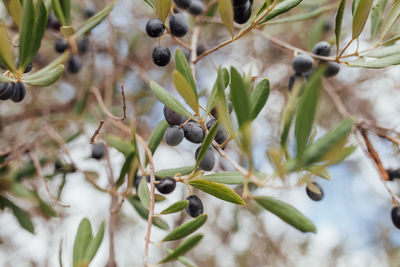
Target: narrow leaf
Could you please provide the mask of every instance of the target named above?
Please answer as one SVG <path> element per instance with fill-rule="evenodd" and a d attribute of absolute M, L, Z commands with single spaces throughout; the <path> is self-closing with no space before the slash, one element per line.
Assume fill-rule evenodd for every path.
<path fill-rule="evenodd" d="M 106 142 L 111 146 L 113 147 L 126 156 L 127 156 L 134 151 L 134 147 L 133 146 L 131 143 L 124 140 L 117 136 L 113 135 L 106 135 L 105 138 Z"/>
<path fill-rule="evenodd" d="M 153 155 L 154 153 L 161 142 L 165 132 L 168 127 L 168 123 L 164 120 L 161 120 L 153 131 L 149 138 L 148 143 L 148 147 L 152 153 Z"/>
<path fill-rule="evenodd" d="M 309 19 L 316 17 L 324 13 L 333 9 L 334 7 L 331 5 L 327 5 L 315 9 L 309 12 L 303 13 L 298 14 L 284 18 L 279 19 L 268 22 L 265 24 L 280 24 L 289 23 L 306 20 Z"/>
<path fill-rule="evenodd" d="M 216 121 L 209 131 L 202 144 L 198 155 L 197 158 L 195 168 L 196 169 L 198 168 L 200 164 L 207 152 L 219 128 L 219 123 L 220 122 Z"/>
<path fill-rule="evenodd" d="M 233 11 L 232 1 L 230 0 L 219 0 L 219 12 L 223 23 L 233 38 L 234 38 L 234 34 L 233 19 L 234 16 Z"/>
<path fill-rule="evenodd" d="M 400 1 L 398 0 L 397 0 L 392 7 L 385 19 L 383 23 L 380 39 L 382 41 L 383 39 L 392 27 L 400 15 Z"/>
<path fill-rule="evenodd" d="M 287 12 L 302 2 L 302 0 L 284 0 L 276 5 L 275 8 L 271 11 L 265 16 L 266 12 L 268 12 L 268 8 L 267 8 L 262 12 L 257 16 L 259 17 L 266 16 L 258 23 L 260 24 L 264 23 L 272 19 L 277 16 Z"/>
<path fill-rule="evenodd" d="M 155 175 L 160 178 L 174 177 L 177 173 L 179 173 L 183 176 L 191 173 L 195 168 L 195 166 L 185 166 L 187 167 L 176 168 L 160 170 L 161 171 L 156 171 Z"/>
<path fill-rule="evenodd" d="M 51 0 L 52 4 L 52 8 L 54 12 L 55 15 L 61 24 L 62 25 L 68 25 L 66 18 L 65 18 L 61 3 L 60 4 L 60 0 Z"/>
<path fill-rule="evenodd" d="M 189 85 L 190 85 L 194 95 L 196 96 L 196 102 L 198 98 L 196 83 L 188 61 L 186 57 L 182 51 L 178 48 L 175 53 L 175 58 L 176 70 L 182 74 L 182 75 Z"/>
<path fill-rule="evenodd" d="M 394 44 L 394 45 L 382 47 L 375 49 L 372 50 L 362 55 L 365 57 L 367 57 L 380 58 L 385 57 L 400 53 L 400 44 Z"/>
<path fill-rule="evenodd" d="M 341 31 L 344 14 L 346 4 L 346 0 L 339 0 L 338 5 L 338 9 L 335 20 L 335 30 L 336 42 L 337 52 L 339 52 L 340 42 L 341 35 Z"/>
<path fill-rule="evenodd" d="M 10 14 L 12 17 L 15 23 L 20 27 L 21 23 L 22 13 L 22 8 L 20 0 L 11 0 L 9 4 L 9 10 Z"/>
<path fill-rule="evenodd" d="M 199 216 L 193 220 L 181 225 L 170 232 L 167 236 L 163 238 L 162 242 L 170 241 L 174 240 L 178 240 L 187 236 L 191 234 L 201 227 L 207 220 L 208 216 L 205 214 Z"/>
<path fill-rule="evenodd" d="M 82 219 L 79 225 L 77 233 L 75 238 L 73 250 L 73 267 L 78 266 L 79 262 L 82 261 L 83 258 L 86 252 L 86 250 L 91 241 L 93 237 L 92 234 L 92 230 L 90 222 L 87 218 L 83 218 L 85 219 Z"/>
<path fill-rule="evenodd" d="M 316 231 L 314 224 L 299 211 L 297 209 L 290 205 L 278 200 L 271 197 L 262 196 L 260 197 L 255 197 L 254 199 L 260 206 L 281 218 L 282 220 L 303 232 L 311 232 L 315 233 Z"/>
<path fill-rule="evenodd" d="M 102 222 L 98 231 L 96 235 L 91 241 L 86 249 L 85 253 L 83 256 L 83 262 L 91 262 L 94 257 L 96 254 L 103 240 L 105 227 L 105 223 L 103 222 Z"/>
<path fill-rule="evenodd" d="M 33 234 L 34 232 L 34 226 L 32 222 L 28 213 L 23 210 L 8 199 L 0 195 L 0 209 L 2 209 L 5 207 L 9 207 L 18 221 L 21 226 L 26 230 Z"/>
<path fill-rule="evenodd" d="M 268 79 L 264 79 L 258 83 L 254 90 L 250 95 L 249 100 L 250 105 L 251 103 L 250 118 L 252 120 L 254 120 L 258 115 L 261 111 L 262 109 L 265 105 L 268 99 L 270 92 L 270 86 L 269 81 Z"/>
<path fill-rule="evenodd" d="M 176 70 L 175 70 L 173 74 L 174 78 L 174 82 L 175 86 L 179 93 L 189 106 L 197 113 L 199 113 L 199 105 L 197 97 L 190 85 L 181 73 Z"/>
<path fill-rule="evenodd" d="M 366 58 L 361 58 L 354 61 L 350 62 L 350 66 L 357 67 L 370 68 L 377 69 L 384 68 L 389 66 L 396 65 L 400 64 L 400 53 L 398 53 L 392 55 L 376 59 L 370 60 L 364 59 Z"/>
<path fill-rule="evenodd" d="M 22 80 L 27 84 L 34 86 L 45 87 L 50 85 L 56 82 L 61 76 L 64 70 L 64 66 L 62 65 L 57 66 L 57 67 L 52 69 L 46 73 L 41 72 L 42 74 L 41 76 L 37 75 L 33 76 L 35 78 L 29 77 L 31 76 L 24 76 Z"/>
<path fill-rule="evenodd" d="M 231 85 L 230 83 L 231 91 L 231 96 L 232 102 L 238 121 L 240 127 L 249 121 L 250 117 L 249 98 L 247 89 L 245 85 L 242 77 L 236 69 L 232 67 L 231 70 Z"/>
<path fill-rule="evenodd" d="M 14 71 L 16 69 L 12 55 L 12 52 L 11 41 L 9 38 L 7 31 L 7 27 L 4 23 L 0 23 L 0 62 L 3 66 L 9 70 Z"/>
<path fill-rule="evenodd" d="M 164 214 L 162 215 L 174 213 L 184 210 L 189 204 L 189 201 L 187 200 L 180 200 L 182 201 L 178 201 L 168 207 L 161 212 L 160 214 Z"/>
<path fill-rule="evenodd" d="M 223 184 L 218 183 L 207 180 L 201 179 L 198 179 L 189 181 L 190 185 L 218 198 L 235 204 L 244 205 L 245 203 L 243 199 L 233 190 L 227 186 Z"/>
<path fill-rule="evenodd" d="M 147 183 L 146 179 L 141 179 L 140 184 L 139 182 L 138 195 L 140 200 L 143 206 L 148 210 L 149 210 L 150 204 L 150 192 Z"/>
<path fill-rule="evenodd" d="M 116 185 L 119 186 L 124 182 L 124 179 L 125 177 L 129 172 L 131 168 L 131 166 L 135 158 L 135 152 L 131 152 L 126 158 L 124 163 L 121 169 L 119 177 L 117 181 L 116 180 Z"/>
<path fill-rule="evenodd" d="M 383 15 L 387 2 L 387 0 L 375 0 L 372 7 L 371 12 L 371 38 L 373 41 L 376 37 L 382 25 L 384 19 Z"/>
<path fill-rule="evenodd" d="M 365 25 L 367 20 L 372 6 L 373 0 L 360 0 L 356 8 L 355 13 L 353 18 L 352 37 L 353 40 L 359 37 L 359 36 L 364 28 Z"/>
<path fill-rule="evenodd" d="M 141 204 L 140 200 L 136 197 L 132 196 L 133 197 L 128 197 L 127 199 L 132 206 L 144 220 L 147 220 L 148 218 L 148 210 Z M 168 225 L 163 219 L 159 218 L 153 218 L 153 224 L 161 229 L 165 230 L 169 230 L 169 226 Z"/>
<path fill-rule="evenodd" d="M 165 23 L 165 21 L 169 13 L 171 6 L 171 0 L 155 0 L 155 10 L 158 17 Z"/>
<path fill-rule="evenodd" d="M 176 260 L 178 257 L 183 255 L 198 244 L 203 237 L 203 235 L 201 234 L 197 234 L 191 237 L 186 240 L 176 248 L 168 255 L 163 259 L 159 262 L 159 264 L 168 262 L 174 260 Z"/>

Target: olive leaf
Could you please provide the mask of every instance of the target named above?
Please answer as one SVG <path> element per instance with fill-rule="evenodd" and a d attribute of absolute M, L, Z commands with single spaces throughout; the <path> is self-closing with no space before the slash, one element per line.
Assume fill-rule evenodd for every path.
<path fill-rule="evenodd" d="M 372 6 L 373 0 L 360 0 L 358 4 L 356 5 L 353 20 L 352 34 L 352 38 L 353 40 L 359 37 L 365 25 L 369 15 Z"/>
<path fill-rule="evenodd" d="M 155 172 L 155 175 L 160 178 L 174 177 L 175 175 L 175 174 L 179 173 L 183 176 L 191 173 L 195 168 L 195 166 L 185 166 L 187 167 L 174 168 L 161 170 Z"/>
<path fill-rule="evenodd" d="M 261 111 L 262 109 L 265 105 L 268 99 L 270 92 L 270 86 L 269 81 L 268 79 L 264 79 L 258 83 L 253 91 L 250 95 L 249 100 L 250 105 L 251 103 L 250 118 L 252 120 L 254 120 L 258 115 Z"/>
<path fill-rule="evenodd" d="M 165 21 L 169 13 L 171 6 L 171 0 L 155 0 L 155 10 L 158 17 L 165 23 Z"/>
<path fill-rule="evenodd" d="M 127 156 L 134 151 L 134 147 L 131 143 L 124 140 L 117 136 L 113 135 L 106 135 L 105 137 L 105 141 L 111 146 L 113 147 L 126 156 Z"/>
<path fill-rule="evenodd" d="M 147 209 L 151 208 L 150 207 L 150 192 L 147 183 L 146 179 L 141 179 L 140 184 L 139 182 L 138 195 L 140 200 L 143 206 Z"/>
<path fill-rule="evenodd" d="M 207 220 L 208 216 L 205 214 L 203 214 L 194 219 L 193 220 L 179 226 L 173 230 L 166 236 L 162 239 L 162 242 L 177 240 L 178 240 L 187 236 L 191 234 L 201 227 Z"/>
<path fill-rule="evenodd" d="M 280 24 L 289 23 L 306 20 L 309 19 L 316 17 L 328 11 L 333 9 L 333 6 L 331 5 L 326 5 L 315 9 L 309 12 L 297 14 L 295 15 L 283 18 L 270 21 L 265 24 Z"/>
<path fill-rule="evenodd" d="M 230 0 L 219 0 L 219 5 L 218 7 L 221 18 L 222 21 L 225 26 L 233 38 L 234 38 L 234 34 L 233 19 L 234 16 L 233 11 L 232 1 Z"/>
<path fill-rule="evenodd" d="M 282 220 L 303 232 L 311 232 L 315 233 L 316 231 L 314 224 L 299 211 L 297 209 L 290 205 L 278 200 L 271 197 L 263 196 L 254 197 L 254 199 L 260 206 L 281 218 Z"/>
<path fill-rule="evenodd" d="M 67 26 L 65 25 L 70 25 L 71 21 L 70 20 L 70 1 L 68 0 L 51 0 L 53 10 L 55 15 L 62 25 Z"/>
<path fill-rule="evenodd" d="M 187 200 L 181 200 L 174 203 L 162 211 L 160 214 L 164 214 L 162 215 L 174 213 L 181 211 L 186 208 L 189 204 L 189 201 Z"/>
<path fill-rule="evenodd" d="M 195 80 L 191 69 L 188 61 L 186 57 L 182 51 L 178 48 L 175 53 L 175 59 L 176 69 L 183 77 L 190 86 L 193 93 L 195 95 L 196 101 L 198 101 L 197 88 Z"/>
<path fill-rule="evenodd" d="M 168 255 L 159 262 L 159 264 L 168 262 L 174 260 L 176 260 L 178 257 L 183 255 L 198 244 L 201 240 L 203 238 L 203 234 L 197 234 L 193 236 L 184 241 L 184 242 L 177 247 Z"/>
<path fill-rule="evenodd" d="M 381 58 L 393 55 L 400 53 L 400 44 L 395 44 L 393 45 L 387 46 L 376 48 L 378 49 L 374 49 L 365 53 L 363 53 L 363 56 L 366 57 Z"/>
<path fill-rule="evenodd" d="M 158 146 L 161 142 L 165 132 L 168 127 L 168 123 L 164 120 L 163 120 L 159 122 L 159 123 L 153 131 L 151 135 L 150 136 L 148 143 L 148 147 L 152 153 L 153 155 L 156 150 Z"/>
<path fill-rule="evenodd" d="M 389 66 L 396 65 L 400 64 L 400 53 L 395 54 L 383 57 L 377 59 L 369 60 L 365 58 L 360 58 L 349 63 L 349 66 L 355 67 L 359 67 L 377 69 L 384 68 Z"/>
<path fill-rule="evenodd" d="M 16 69 L 12 55 L 12 49 L 9 37 L 7 31 L 7 27 L 4 23 L 0 23 L 0 63 L 9 70 L 14 71 Z"/>
<path fill-rule="evenodd" d="M 22 13 L 22 6 L 20 0 L 11 0 L 9 3 L 9 10 L 10 14 L 12 17 L 15 23 L 20 27 L 21 23 Z"/>
<path fill-rule="evenodd" d="M 222 200 L 236 204 L 243 205 L 245 204 L 244 200 L 233 190 L 227 186 L 223 184 L 217 183 L 209 180 L 201 179 L 190 180 L 189 183 L 190 185 L 199 189 L 202 190 L 202 191 Z"/>
<path fill-rule="evenodd" d="M 243 184 L 244 183 L 244 179 L 243 175 L 239 172 L 220 172 L 218 173 L 201 176 L 203 177 L 200 178 L 218 183 L 219 183 L 231 185 Z M 260 172 L 255 172 L 252 174 L 261 179 L 266 177 L 267 175 L 268 174 L 258 173 Z"/>
<path fill-rule="evenodd" d="M 197 157 L 195 168 L 196 169 L 198 168 L 200 164 L 207 152 L 219 128 L 219 123 L 217 120 L 212 127 L 210 129 L 201 146 L 199 153 Z"/>
<path fill-rule="evenodd" d="M 382 29 L 380 37 L 380 41 L 384 40 L 383 39 L 392 27 L 400 15 L 400 1 L 396 1 L 389 12 L 389 13 L 386 17 L 383 23 Z"/>
<path fill-rule="evenodd" d="M 6 207 L 10 208 L 19 223 L 23 228 L 31 233 L 34 233 L 34 226 L 27 212 L 26 212 L 16 205 L 13 202 L 6 198 L 1 195 L 0 196 L 0 209 L 4 209 Z"/>
<path fill-rule="evenodd" d="M 266 15 L 265 15 L 269 10 L 270 9 L 266 8 L 261 12 L 259 13 L 257 17 L 261 17 L 266 16 L 258 23 L 261 24 L 262 24 L 276 17 L 277 16 L 287 12 L 298 5 L 303 1 L 301 0 L 284 0 L 277 4 L 272 11 L 271 11 Z"/>
<path fill-rule="evenodd" d="M 336 41 L 337 53 L 339 53 L 340 42 L 342 25 L 344 14 L 346 4 L 346 0 L 339 0 L 338 5 L 338 10 L 336 14 L 335 21 L 335 33 Z"/>
<path fill-rule="evenodd" d="M 182 97 L 191 108 L 197 113 L 199 113 L 199 105 L 197 97 L 197 95 L 192 88 L 188 82 L 184 77 L 179 71 L 175 70 L 173 74 L 174 79 L 174 83 L 176 88 Z"/>
<path fill-rule="evenodd" d="M 383 15 L 387 2 L 387 0 L 375 0 L 371 9 L 371 40 L 375 39 L 382 25 L 384 19 Z"/>
<path fill-rule="evenodd" d="M 118 186 L 120 186 L 123 182 L 125 177 L 129 172 L 132 166 L 134 159 L 135 161 L 136 152 L 134 151 L 132 151 L 126 158 L 124 163 L 121 169 L 119 177 L 116 182 L 115 184 Z"/>
<path fill-rule="evenodd" d="M 143 219 L 146 220 L 148 219 L 148 211 L 141 203 L 138 197 L 134 196 L 130 196 L 132 197 L 128 197 L 127 199 L 132 206 Z M 165 230 L 169 230 L 169 227 L 167 222 L 160 218 L 153 218 L 152 223 L 153 221 L 153 224 L 161 229 Z"/>
<path fill-rule="evenodd" d="M 231 67 L 231 82 L 230 86 L 231 90 L 231 96 L 232 102 L 238 121 L 240 127 L 247 123 L 250 119 L 250 110 L 248 90 L 246 87 L 243 79 L 239 72 L 235 68 Z"/>
<path fill-rule="evenodd" d="M 60 65 L 50 70 L 46 73 L 41 72 L 42 74 L 43 75 L 27 76 L 23 77 L 22 81 L 27 84 L 34 86 L 36 86 L 43 87 L 48 86 L 56 82 L 61 76 L 64 70 L 64 65 Z"/>

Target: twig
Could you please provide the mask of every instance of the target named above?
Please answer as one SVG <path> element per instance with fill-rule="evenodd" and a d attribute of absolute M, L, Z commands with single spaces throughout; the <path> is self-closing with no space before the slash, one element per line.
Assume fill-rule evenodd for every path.
<path fill-rule="evenodd" d="M 30 156 L 33 161 L 34 165 L 38 175 L 41 179 L 45 186 L 45 188 L 50 198 L 55 204 L 64 208 L 70 207 L 70 205 L 64 204 L 57 200 L 57 199 L 51 192 L 47 181 L 43 174 L 40 164 L 40 163 L 36 154 L 33 150 L 30 150 L 29 152 Z"/>
<path fill-rule="evenodd" d="M 94 144 L 95 140 L 95 139 L 100 132 L 101 129 L 104 123 L 104 120 L 101 120 L 99 125 L 95 132 L 91 138 L 90 140 L 90 144 Z"/>
<path fill-rule="evenodd" d="M 102 98 L 98 89 L 92 86 L 91 91 L 95 96 L 97 100 L 98 103 L 105 114 L 109 117 L 115 120 L 116 120 L 120 121 L 125 120 L 126 116 L 122 117 L 119 117 L 115 116 L 109 111 L 108 110 Z M 125 103 L 125 97 L 123 97 L 123 100 L 124 102 Z M 124 106 L 126 105 L 124 104 Z"/>

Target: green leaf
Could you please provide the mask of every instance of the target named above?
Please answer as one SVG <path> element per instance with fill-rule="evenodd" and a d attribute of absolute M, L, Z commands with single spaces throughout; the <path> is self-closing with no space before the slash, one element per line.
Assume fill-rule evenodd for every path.
<path fill-rule="evenodd" d="M 357 147 L 355 146 L 348 146 L 350 147 L 346 147 L 341 150 L 335 155 L 333 155 L 326 164 L 327 165 L 333 165 L 341 162 L 347 158 L 349 156 L 355 151 Z"/>
<path fill-rule="evenodd" d="M 218 117 L 224 125 L 224 128 L 228 130 L 229 134 L 232 135 L 234 131 L 230 120 L 229 109 L 225 93 L 225 88 L 227 87 L 225 77 L 226 79 L 225 69 L 218 69 L 218 74 L 216 82 L 217 93 L 216 102 L 215 100 L 217 115 L 218 113 Z"/>
<path fill-rule="evenodd" d="M 333 150 L 338 147 L 343 147 L 348 137 L 352 131 L 354 121 L 351 119 L 345 119 L 334 129 L 330 131 L 307 148 L 304 153 L 302 159 L 301 157 L 302 166 L 306 166 L 318 161 L 325 160 L 327 155 Z"/>
<path fill-rule="evenodd" d="M 70 13 L 70 0 L 60 0 L 60 2 L 62 10 L 63 13 L 67 24 L 71 24 Z"/>
<path fill-rule="evenodd" d="M 12 56 L 12 49 L 9 37 L 7 32 L 7 28 L 6 24 L 0 23 L 0 63 L 7 69 L 11 71 L 15 71 L 16 67 Z"/>
<path fill-rule="evenodd" d="M 41 72 L 42 75 L 35 75 L 35 74 L 24 76 L 22 80 L 25 83 L 30 85 L 35 86 L 43 87 L 48 86 L 56 82 L 61 76 L 64 70 L 64 65 L 60 65 L 50 70 L 46 73 Z"/>
<path fill-rule="evenodd" d="M 168 262 L 174 260 L 176 260 L 178 257 L 183 255 L 198 244 L 203 237 L 203 234 L 197 234 L 191 237 L 186 240 L 176 248 L 168 255 L 163 259 L 159 262 L 159 264 Z"/>
<path fill-rule="evenodd" d="M 383 15 L 387 2 L 387 0 L 375 0 L 372 7 L 371 12 L 371 39 L 375 39 L 382 25 L 383 21 L 384 20 Z"/>
<path fill-rule="evenodd" d="M 45 67 L 34 73 L 31 73 L 23 75 L 23 78 L 28 80 L 36 80 L 41 79 L 41 78 L 46 76 L 47 73 L 58 67 L 64 62 L 65 62 L 69 55 L 69 52 L 64 52 L 63 54 L 59 56 L 50 63 Z"/>
<path fill-rule="evenodd" d="M 334 7 L 331 5 L 326 5 L 321 7 L 320 7 L 313 10 L 309 12 L 303 13 L 298 14 L 284 18 L 279 19 L 268 22 L 265 24 L 279 24 L 290 23 L 305 20 L 313 18 L 318 16 L 324 13 L 333 9 Z"/>
<path fill-rule="evenodd" d="M 219 12 L 223 23 L 233 38 L 234 38 L 234 33 L 233 20 L 234 16 L 233 12 L 233 8 L 231 0 L 219 0 Z"/>
<path fill-rule="evenodd" d="M 168 124 L 165 120 L 161 120 L 153 131 L 149 138 L 148 143 L 148 147 L 152 153 L 153 155 L 154 153 L 161 142 L 165 132 L 169 125 Z"/>
<path fill-rule="evenodd" d="M 162 215 L 174 213 L 184 210 L 189 204 L 189 201 L 187 200 L 180 200 L 182 201 L 178 201 L 168 207 L 161 212 L 160 214 L 164 214 Z"/>
<path fill-rule="evenodd" d="M 308 168 L 305 168 L 313 174 L 320 177 L 328 180 L 332 180 L 332 176 L 330 172 L 325 166 L 321 165 L 314 165 L 307 167 Z"/>
<path fill-rule="evenodd" d="M 84 256 L 83 254 L 82 262 L 85 263 L 90 263 L 96 254 L 102 242 L 104 236 L 105 224 L 106 223 L 102 222 L 98 231 L 95 237 L 91 239 L 91 240 L 87 247 L 86 248 Z"/>
<path fill-rule="evenodd" d="M 366 58 L 361 58 L 354 61 L 350 62 L 349 66 L 358 67 L 369 68 L 378 69 L 387 67 L 392 65 L 396 65 L 400 64 L 400 53 L 398 53 L 392 55 L 376 59 L 370 60 L 364 59 Z"/>
<path fill-rule="evenodd" d="M 113 135 L 107 135 L 106 134 L 105 139 L 108 144 L 116 149 L 127 157 L 130 153 L 134 152 L 134 148 L 132 144 L 131 143 L 124 140 L 117 136 Z"/>
<path fill-rule="evenodd" d="M 353 40 L 358 38 L 362 31 L 365 25 L 369 15 L 372 6 L 373 0 L 360 0 L 358 5 L 356 7 L 353 19 L 352 36 Z"/>
<path fill-rule="evenodd" d="M 95 15 L 79 26 L 75 33 L 72 37 L 76 39 L 82 36 L 94 28 L 104 20 L 112 10 L 115 4 L 114 0 L 112 3 L 105 7 L 105 8 Z"/>
<path fill-rule="evenodd" d="M 155 9 L 155 1 L 153 0 L 143 0 L 153 9 Z"/>
<path fill-rule="evenodd" d="M 374 49 L 362 55 L 365 57 L 367 57 L 380 58 L 385 57 L 400 53 L 400 44 L 394 44 L 394 45 L 383 47 L 379 47 L 381 48 Z"/>
<path fill-rule="evenodd" d="M 0 75 L 0 83 L 4 83 L 13 81 L 13 80 L 1 74 Z"/>
<path fill-rule="evenodd" d="M 155 10 L 158 17 L 165 23 L 165 21 L 168 16 L 171 6 L 171 0 L 155 0 Z"/>
<path fill-rule="evenodd" d="M 128 197 L 127 199 L 132 206 L 144 220 L 147 220 L 148 218 L 148 210 L 141 204 L 140 200 L 136 197 L 132 196 L 133 197 Z M 160 218 L 153 218 L 153 224 L 161 229 L 165 230 L 169 230 L 169 226 L 168 225 L 165 221 Z"/>
<path fill-rule="evenodd" d="M 207 152 L 219 128 L 219 121 L 216 121 L 209 131 L 202 144 L 198 155 L 197 158 L 195 168 L 196 169 L 198 168 L 200 164 Z"/>
<path fill-rule="evenodd" d="M 263 79 L 263 80 L 259 82 L 253 91 L 250 95 L 249 100 L 249 104 L 250 102 L 252 106 L 250 112 L 250 119 L 253 120 L 257 117 L 260 112 L 265 105 L 268 99 L 270 92 L 270 87 L 269 80 L 267 79 Z"/>
<path fill-rule="evenodd" d="M 166 106 L 179 114 L 183 115 L 183 116 L 195 119 L 183 106 L 179 101 L 174 98 L 171 94 L 155 82 L 152 81 L 150 85 L 152 90 L 159 100 L 166 105 Z"/>
<path fill-rule="evenodd" d="M 223 68 L 221 72 L 221 74 L 218 70 L 218 75 L 216 80 L 214 84 L 209 98 L 207 104 L 206 109 L 208 114 L 215 106 L 218 98 L 218 86 L 220 86 L 225 87 L 221 90 L 225 90 L 229 83 L 229 73 L 227 69 Z"/>
<path fill-rule="evenodd" d="M 176 69 L 183 76 L 186 81 L 190 86 L 193 92 L 193 93 L 196 97 L 196 101 L 198 101 L 197 88 L 194 77 L 187 59 L 183 52 L 178 48 L 176 51 L 175 55 L 175 59 Z"/>
<path fill-rule="evenodd" d="M 175 174 L 179 173 L 183 176 L 191 173 L 195 168 L 195 166 L 186 166 L 184 167 L 178 168 L 166 169 L 158 171 L 155 172 L 155 176 L 162 178 L 174 177 L 175 175 Z"/>
<path fill-rule="evenodd" d="M 77 233 L 75 238 L 73 250 L 73 265 L 74 267 L 79 265 L 79 264 L 82 260 L 86 252 L 87 248 L 91 242 L 92 238 L 93 238 L 92 234 L 92 230 L 90 222 L 87 218 L 83 218 L 85 219 L 82 219 L 79 225 Z"/>
<path fill-rule="evenodd" d="M 176 70 L 175 70 L 173 74 L 174 78 L 174 83 L 176 88 L 182 97 L 191 108 L 197 113 L 199 113 L 199 105 L 197 95 L 193 90 L 187 81 L 181 73 Z"/>
<path fill-rule="evenodd" d="M 312 128 L 313 123 L 317 107 L 318 101 L 321 82 L 321 70 L 318 70 L 311 78 L 309 82 L 306 85 L 304 92 L 300 98 L 298 105 L 295 126 L 295 132 L 297 144 L 297 151 L 298 155 L 302 155 L 308 142 Z"/>
<path fill-rule="evenodd" d="M 284 0 L 276 5 L 274 9 L 267 14 L 259 23 L 260 24 L 264 23 L 272 19 L 277 16 L 287 12 L 302 2 L 302 0 Z M 265 15 L 265 14 L 268 10 L 268 8 L 265 9 L 265 10 L 258 15 L 258 17 L 261 17 Z"/>
<path fill-rule="evenodd" d="M 240 127 L 247 123 L 250 119 L 250 115 L 249 98 L 248 91 L 245 85 L 242 77 L 236 69 L 232 67 L 231 70 L 231 85 L 230 83 L 231 91 L 231 98 L 232 102 L 238 121 Z"/>
<path fill-rule="evenodd" d="M 400 35 L 398 35 L 394 37 L 389 39 L 389 40 L 384 41 L 381 45 L 382 46 L 384 46 L 392 44 L 397 41 L 400 40 Z"/>
<path fill-rule="evenodd" d="M 41 45 L 41 41 L 47 26 L 48 15 L 47 10 L 42 0 L 37 0 L 35 6 L 32 1 L 24 1 L 23 8 L 22 20 L 20 30 L 19 55 L 19 69 L 24 71 L 29 64 L 30 64 L 37 53 Z"/>
<path fill-rule="evenodd" d="M 260 206 L 281 218 L 282 220 L 303 232 L 311 232 L 315 233 L 316 231 L 314 224 L 299 211 L 297 209 L 290 205 L 278 200 L 271 197 L 262 196 L 258 197 L 253 198 Z"/>
<path fill-rule="evenodd" d="M 60 0 L 51 0 L 52 4 L 52 7 L 55 15 L 59 21 L 62 25 L 68 25 L 67 21 L 64 14 Z"/>
<path fill-rule="evenodd" d="M 385 19 L 383 23 L 380 39 L 381 42 L 383 39 L 392 27 L 400 15 L 400 1 L 398 0 L 397 0 L 392 7 Z"/>
<path fill-rule="evenodd" d="M 9 10 L 10 14 L 12 17 L 15 23 L 20 27 L 21 23 L 22 13 L 22 8 L 20 0 L 11 0 L 9 4 Z"/>
<path fill-rule="evenodd" d="M 187 236 L 191 234 L 201 227 L 207 220 L 208 216 L 205 214 L 203 214 L 192 220 L 186 223 L 181 225 L 173 230 L 166 236 L 162 239 L 162 242 L 170 241 L 174 240 L 178 240 Z"/>
<path fill-rule="evenodd" d="M 337 53 L 339 53 L 340 41 L 341 35 L 341 31 L 344 14 L 346 4 L 346 0 L 339 0 L 338 5 L 338 9 L 335 20 L 335 33 L 336 39 Z"/>
<path fill-rule="evenodd" d="M 286 145 L 290 130 L 294 117 L 296 110 L 297 104 L 299 100 L 299 95 L 301 94 L 302 88 L 301 84 L 297 82 L 296 82 L 293 87 L 291 93 L 290 93 L 288 101 L 284 109 L 281 120 L 282 128 L 282 130 L 280 142 L 282 147 Z"/>
<path fill-rule="evenodd" d="M 119 177 L 117 181 L 116 180 L 116 185 L 119 186 L 124 182 L 124 179 L 125 177 L 129 172 L 131 168 L 131 166 L 135 158 L 136 154 L 135 152 L 131 152 L 126 158 L 124 163 L 121 169 Z"/>
<path fill-rule="evenodd" d="M 243 184 L 244 183 L 244 179 L 243 175 L 239 172 L 220 172 L 218 173 L 201 176 L 203 177 L 200 178 L 218 183 L 219 183 L 231 185 Z M 261 179 L 266 177 L 268 175 L 261 173 L 256 172 L 252 174 Z"/>
<path fill-rule="evenodd" d="M 147 180 L 145 179 L 141 179 L 140 184 L 139 182 L 138 195 L 140 200 L 143 206 L 148 210 L 149 210 L 150 206 L 150 192 L 147 184 Z"/>
<path fill-rule="evenodd" d="M 223 184 L 218 183 L 203 179 L 195 179 L 195 180 L 188 181 L 190 185 L 218 198 L 235 204 L 244 205 L 245 203 L 243 199 L 233 190 L 227 186 Z"/>
<path fill-rule="evenodd" d="M 28 231 L 33 234 L 34 232 L 34 226 L 31 220 L 29 215 L 23 210 L 8 199 L 0 195 L 0 209 L 2 209 L 5 207 L 9 207 L 18 221 L 21 226 Z"/>

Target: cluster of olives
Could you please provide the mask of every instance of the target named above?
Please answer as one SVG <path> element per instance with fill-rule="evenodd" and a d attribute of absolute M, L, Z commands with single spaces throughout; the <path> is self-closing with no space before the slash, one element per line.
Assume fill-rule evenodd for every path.
<path fill-rule="evenodd" d="M 169 20 L 169 30 L 172 35 L 176 37 L 180 38 L 186 35 L 189 29 L 189 24 L 187 18 L 175 8 L 174 13 Z M 191 14 L 195 16 L 199 15 L 203 13 L 205 9 L 203 2 L 196 0 L 174 0 L 176 6 L 181 9 L 186 10 Z M 162 45 L 160 45 L 153 49 L 152 58 L 155 65 L 162 67 L 168 65 L 171 59 L 171 53 L 169 48 Z M 149 37 L 156 38 L 160 37 L 164 34 L 165 30 L 165 25 L 161 20 L 157 18 L 153 18 L 148 21 L 146 25 L 146 31 Z M 197 48 L 197 56 L 204 52 L 204 46 L 200 45 Z M 190 58 L 190 54 L 186 54 L 187 58 Z"/>
<path fill-rule="evenodd" d="M 24 83 L 20 82 L 8 82 L 4 83 L 0 83 L 0 100 L 4 100 L 3 101 L 11 99 L 12 101 L 17 103 L 22 101 L 25 98 L 26 94 L 26 88 Z M 25 73 L 27 73 L 31 71 L 33 67 L 32 63 L 30 63 L 26 68 L 24 72 Z M 18 61 L 17 59 L 16 64 L 18 67 Z"/>
<path fill-rule="evenodd" d="M 239 24 L 243 24 L 247 22 L 251 16 L 251 13 L 253 0 L 233 0 L 234 16 L 234 21 Z"/>
<path fill-rule="evenodd" d="M 309 55 L 305 54 L 300 54 L 295 57 L 292 63 L 292 66 L 295 72 L 289 79 L 288 86 L 289 91 L 292 89 L 295 83 L 299 79 L 303 83 L 305 83 L 306 79 L 310 77 L 314 71 L 314 62 L 313 58 Z M 331 77 L 337 75 L 340 69 L 340 65 L 336 62 L 327 61 L 319 60 L 317 64 L 325 67 L 324 76 L 327 77 Z M 329 56 L 331 52 L 331 45 L 325 41 L 321 41 L 316 44 L 312 49 L 312 53 L 319 56 Z"/>
<path fill-rule="evenodd" d="M 76 45 L 77 45 L 78 55 L 71 55 L 68 60 L 67 63 L 67 69 L 69 73 L 75 74 L 79 72 L 82 66 L 82 61 L 79 55 L 84 55 L 89 49 L 89 40 L 87 36 L 85 36 L 80 40 L 78 41 Z M 65 52 L 70 46 L 68 42 L 65 38 L 58 38 L 55 42 L 54 47 L 56 52 L 61 53 Z"/>
<path fill-rule="evenodd" d="M 181 143 L 184 138 L 193 143 L 199 144 L 202 143 L 206 136 L 205 131 L 201 124 L 192 120 L 188 121 L 185 117 L 177 113 L 165 106 L 164 109 L 164 116 L 169 125 L 165 132 L 164 138 L 166 143 L 171 146 L 175 146 Z M 210 171 L 214 168 L 215 162 L 215 157 L 213 149 L 209 147 L 204 157 L 201 161 L 199 165 L 200 168 L 205 171 Z M 214 138 L 214 139 L 218 144 L 222 144 L 229 138 L 226 132 L 220 125 Z M 216 123 L 216 119 L 214 118 L 207 122 L 206 126 L 208 130 Z M 196 149 L 195 154 L 195 158 L 197 159 L 201 146 Z"/>

